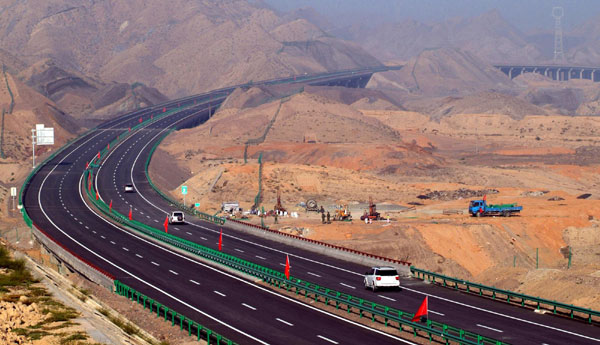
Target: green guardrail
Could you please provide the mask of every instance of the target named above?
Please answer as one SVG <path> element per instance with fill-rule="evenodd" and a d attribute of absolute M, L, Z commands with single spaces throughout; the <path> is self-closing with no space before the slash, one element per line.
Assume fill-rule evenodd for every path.
<path fill-rule="evenodd" d="M 462 279 L 451 277 L 421 269 L 411 266 L 411 273 L 418 279 L 425 280 L 438 285 L 456 290 L 474 294 L 508 303 L 518 304 L 522 307 L 529 307 L 537 309 L 544 309 L 550 311 L 554 314 L 560 314 L 569 315 L 570 319 L 578 318 L 577 312 L 582 315 L 578 317 L 585 320 L 589 323 L 600 321 L 600 311 L 568 304 L 527 295 L 467 281 Z M 595 321 L 592 317 L 599 317 Z M 565 309 L 566 312 L 560 311 Z"/>
<path fill-rule="evenodd" d="M 165 200 L 174 206 L 183 211 L 189 214 L 195 215 L 201 219 L 220 225 L 224 225 L 226 221 L 224 218 L 219 217 L 201 212 L 197 210 L 183 205 L 172 199 L 167 195 L 163 192 L 155 185 L 150 177 L 148 169 L 152 157 L 155 151 L 161 142 L 170 134 L 176 129 L 172 128 L 162 136 L 155 144 L 151 149 L 148 157 L 145 164 L 145 174 L 148 181 L 151 187 Z"/>
<path fill-rule="evenodd" d="M 204 339 L 207 344 L 215 343 L 218 345 L 236 345 L 238 344 L 183 315 L 153 299 L 141 293 L 117 280 L 114 283 L 116 293 L 142 305 L 144 309 L 148 308 L 149 312 L 154 313 L 160 318 L 162 313 L 166 322 L 171 321 L 172 326 L 178 325 L 181 330 L 187 329 L 189 336 L 196 335 L 198 341 Z"/>
<path fill-rule="evenodd" d="M 126 216 L 112 209 L 103 200 L 97 200 L 92 178 L 88 176 L 93 173 L 91 168 L 84 172 L 84 188 L 89 201 L 100 211 L 114 221 L 155 239 L 212 261 L 232 268 L 240 272 L 254 276 L 273 286 L 300 294 L 331 306 L 335 303 L 336 309 L 344 308 L 349 313 L 355 311 L 361 318 L 368 314 L 372 322 L 382 322 L 389 327 L 391 322 L 397 323 L 397 328 L 401 331 L 406 331 L 418 336 L 423 336 L 430 339 L 436 339 L 446 342 L 451 341 L 455 343 L 472 345 L 477 344 L 504 345 L 501 341 L 486 337 L 445 324 L 430 320 L 425 324 L 410 322 L 414 314 L 379 304 L 293 277 L 288 280 L 283 272 L 277 271 L 201 245 L 170 234 L 135 220 L 131 220 Z"/>

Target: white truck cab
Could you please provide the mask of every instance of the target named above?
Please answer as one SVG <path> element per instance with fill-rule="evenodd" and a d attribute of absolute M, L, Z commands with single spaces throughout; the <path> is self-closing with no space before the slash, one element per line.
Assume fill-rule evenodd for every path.
<path fill-rule="evenodd" d="M 181 211 L 174 211 L 170 214 L 168 219 L 170 224 L 181 224 L 185 222 L 185 217 L 183 212 Z"/>

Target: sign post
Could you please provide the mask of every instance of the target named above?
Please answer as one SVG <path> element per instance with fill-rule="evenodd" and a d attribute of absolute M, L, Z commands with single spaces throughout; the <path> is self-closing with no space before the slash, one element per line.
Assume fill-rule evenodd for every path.
<path fill-rule="evenodd" d="M 12 199 L 13 202 L 12 203 L 13 207 L 12 208 L 13 212 L 15 209 L 15 200 L 17 193 L 17 188 L 15 187 L 11 187 L 10 192 Z"/>
<path fill-rule="evenodd" d="M 32 130 L 32 167 L 35 168 L 35 145 L 47 146 L 54 145 L 54 128 L 45 128 L 44 124 L 36 124 L 36 128 Z"/>
<path fill-rule="evenodd" d="M 187 186 L 183 185 L 181 188 L 181 192 L 183 196 L 183 204 L 185 208 L 185 197 L 188 192 L 188 190 Z"/>

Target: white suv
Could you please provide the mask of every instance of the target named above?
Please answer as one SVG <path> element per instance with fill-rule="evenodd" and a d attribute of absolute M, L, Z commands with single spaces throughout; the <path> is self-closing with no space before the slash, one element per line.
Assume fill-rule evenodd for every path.
<path fill-rule="evenodd" d="M 398 273 L 396 269 L 392 267 L 380 266 L 382 267 L 376 266 L 377 267 L 372 267 L 369 271 L 365 273 L 364 282 L 366 289 L 371 288 L 375 292 L 379 288 L 387 287 L 400 289 L 400 281 Z"/>
<path fill-rule="evenodd" d="M 185 217 L 183 212 L 179 211 L 173 211 L 170 216 L 169 215 L 168 222 L 171 224 L 183 224 L 185 221 Z"/>

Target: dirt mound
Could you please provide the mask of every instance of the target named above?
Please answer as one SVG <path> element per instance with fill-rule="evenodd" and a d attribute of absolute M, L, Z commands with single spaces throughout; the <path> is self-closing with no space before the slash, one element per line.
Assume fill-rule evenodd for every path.
<path fill-rule="evenodd" d="M 579 89 L 566 88 L 556 89 L 538 88 L 536 89 L 527 91 L 520 97 L 533 104 L 539 106 L 551 106 L 558 109 L 563 109 L 571 113 L 578 109 L 584 98 L 583 92 Z"/>
<path fill-rule="evenodd" d="M 473 190 L 466 188 L 460 188 L 460 189 L 449 191 L 433 191 L 417 196 L 417 198 L 422 199 L 441 200 L 443 201 L 464 199 L 478 197 L 482 197 L 489 194 L 497 194 L 499 190 L 491 189 L 477 190 Z"/>
<path fill-rule="evenodd" d="M 401 70 L 384 75 L 389 79 L 401 85 L 411 92 L 430 96 L 459 95 L 478 91 L 511 89 L 514 85 L 511 80 L 496 68 L 484 62 L 470 53 L 455 49 L 443 48 L 424 51 L 409 61 Z"/>
<path fill-rule="evenodd" d="M 35 0 L 8 7 L 0 14 L 0 42 L 3 47 L 32 63 L 44 58 L 50 58 L 62 68 L 81 71 L 87 75 L 98 75 L 99 79 L 132 84 L 139 82 L 158 89 L 170 96 L 187 95 L 223 86 L 306 72 L 316 72 L 379 65 L 378 61 L 355 44 L 328 37 L 312 24 L 303 19 L 285 19 L 263 6 L 243 0 L 195 2 L 193 6 L 185 0 L 167 2 L 156 0 L 147 1 L 79 2 L 68 0 Z"/>

